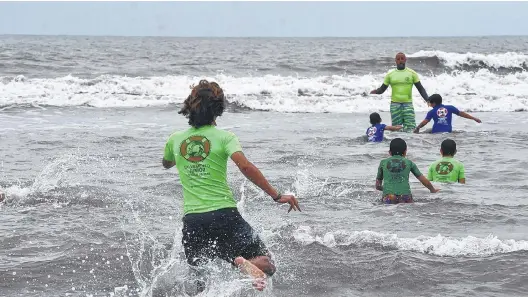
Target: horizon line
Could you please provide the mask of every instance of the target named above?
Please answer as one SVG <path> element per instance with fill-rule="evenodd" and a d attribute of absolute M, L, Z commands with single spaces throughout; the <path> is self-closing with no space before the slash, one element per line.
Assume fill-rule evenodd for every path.
<path fill-rule="evenodd" d="M 509 34 L 497 35 L 492 34 L 490 35 L 418 35 L 396 36 L 381 36 L 383 35 L 375 36 L 257 36 L 259 35 L 251 36 L 187 36 L 165 35 L 122 35 L 116 34 L 102 35 L 92 34 L 94 35 L 82 34 L 38 34 L 16 33 L 0 33 L 0 36 L 33 36 L 56 37 L 120 37 L 139 38 L 143 37 L 160 38 L 452 38 L 485 37 L 528 37 L 528 34 L 524 35 Z"/>

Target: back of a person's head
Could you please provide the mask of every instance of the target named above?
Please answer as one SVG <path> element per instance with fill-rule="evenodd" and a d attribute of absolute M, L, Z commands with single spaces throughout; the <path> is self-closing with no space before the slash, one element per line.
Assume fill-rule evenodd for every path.
<path fill-rule="evenodd" d="M 188 124 L 196 128 L 203 126 L 212 124 L 215 118 L 222 115 L 226 104 L 224 94 L 222 88 L 215 82 L 209 82 L 206 80 L 200 80 L 198 85 L 192 85 L 191 88 L 192 89 L 191 93 L 183 103 L 181 110 L 177 113 L 184 115 L 189 119 Z"/>
<path fill-rule="evenodd" d="M 434 95 L 429 96 L 428 101 L 433 104 L 438 105 L 442 104 L 442 99 L 441 95 L 437 94 L 432 94 Z"/>
<path fill-rule="evenodd" d="M 404 152 L 407 150 L 407 146 L 405 141 L 403 139 L 399 138 L 394 138 L 390 143 L 390 149 L 391 155 L 398 155 L 403 156 Z"/>
<path fill-rule="evenodd" d="M 380 115 L 376 112 L 370 114 L 370 122 L 373 126 L 374 125 L 381 123 L 381 119 Z"/>
<path fill-rule="evenodd" d="M 454 140 L 450 139 L 445 139 L 441 144 L 442 155 L 445 156 L 454 156 L 456 152 L 456 143 Z"/>

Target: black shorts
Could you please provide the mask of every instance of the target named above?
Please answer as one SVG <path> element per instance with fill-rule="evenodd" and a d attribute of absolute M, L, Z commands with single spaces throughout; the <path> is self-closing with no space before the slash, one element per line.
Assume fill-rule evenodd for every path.
<path fill-rule="evenodd" d="M 249 259 L 259 256 L 270 256 L 266 247 L 250 225 L 244 220 L 236 208 L 227 208 L 210 212 L 195 214 L 188 214 L 183 217 L 183 234 L 182 241 L 187 261 L 191 265 L 200 265 L 216 258 L 220 258 L 233 264 L 234 259 L 239 256 Z"/>

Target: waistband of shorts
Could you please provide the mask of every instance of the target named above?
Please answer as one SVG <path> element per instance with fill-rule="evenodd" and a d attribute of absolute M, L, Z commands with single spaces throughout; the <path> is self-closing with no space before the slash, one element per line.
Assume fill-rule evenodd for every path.
<path fill-rule="evenodd" d="M 223 208 L 212 211 L 200 213 L 191 213 L 184 215 L 183 220 L 188 219 L 197 218 L 206 216 L 210 216 L 212 217 L 218 214 L 219 215 L 224 215 L 228 214 L 237 215 L 241 215 L 236 207 L 229 207 L 227 208 Z"/>

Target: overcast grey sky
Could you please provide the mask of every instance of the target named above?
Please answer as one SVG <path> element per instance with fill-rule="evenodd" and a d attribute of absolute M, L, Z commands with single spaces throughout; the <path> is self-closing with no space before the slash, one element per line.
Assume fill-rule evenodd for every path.
<path fill-rule="evenodd" d="M 165 36 L 232 36 L 317 37 L 324 36 L 347 37 L 382 36 L 462 36 L 485 35 L 528 35 L 528 2 L 320 2 L 99 2 L 0 2 L 0 34 L 73 35 Z"/>

